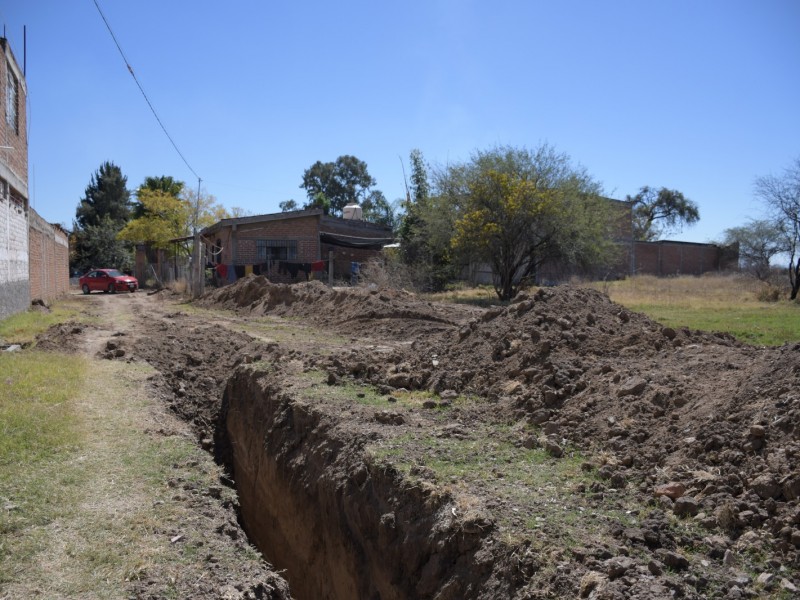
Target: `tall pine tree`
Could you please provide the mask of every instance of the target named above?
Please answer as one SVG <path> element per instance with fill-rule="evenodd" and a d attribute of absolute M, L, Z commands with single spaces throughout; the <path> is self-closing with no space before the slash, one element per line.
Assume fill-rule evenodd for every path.
<path fill-rule="evenodd" d="M 80 272 L 84 272 L 90 268 L 105 267 L 127 269 L 132 266 L 132 256 L 130 245 L 117 239 L 117 235 L 131 217 L 130 193 L 126 186 L 127 180 L 118 166 L 106 161 L 91 178 L 90 184 L 86 187 L 84 196 L 80 201 L 76 211 L 76 218 L 74 223 L 72 267 Z"/>

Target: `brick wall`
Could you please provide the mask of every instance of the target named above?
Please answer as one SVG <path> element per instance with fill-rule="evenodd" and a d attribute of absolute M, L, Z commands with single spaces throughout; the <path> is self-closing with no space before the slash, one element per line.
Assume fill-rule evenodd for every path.
<path fill-rule="evenodd" d="M 49 224 L 30 208 L 29 219 L 29 267 L 30 299 L 52 300 L 68 292 L 69 288 L 69 251 L 67 234 L 59 227 Z"/>
<path fill-rule="evenodd" d="M 258 241 L 292 241 L 296 246 L 296 256 L 289 262 L 307 264 L 320 260 L 328 261 L 328 254 L 331 249 L 335 256 L 335 277 L 349 280 L 351 261 L 364 262 L 380 253 L 379 251 L 356 248 L 350 248 L 320 243 L 320 232 L 333 233 L 349 238 L 373 238 L 391 240 L 391 230 L 386 227 L 362 221 L 348 221 L 323 215 L 321 210 L 310 209 L 301 211 L 225 220 L 203 232 L 204 240 L 209 252 L 206 258 L 209 262 L 231 266 L 264 265 L 263 259 L 258 256 Z M 286 283 L 305 279 L 305 272 L 300 271 L 293 280 L 290 274 L 281 271 L 276 261 L 265 271 L 260 272 L 274 282 Z"/>
<path fill-rule="evenodd" d="M 619 276 L 630 275 L 632 267 L 635 274 L 647 274 L 660 276 L 683 275 L 700 275 L 704 273 L 736 269 L 738 264 L 738 247 L 723 247 L 713 244 L 682 242 L 662 240 L 654 242 L 636 242 L 634 246 L 634 261 L 631 260 L 631 243 L 621 245 L 622 252 L 616 271 Z"/>
<path fill-rule="evenodd" d="M 0 176 L 9 184 L 16 194 L 26 202 L 29 196 L 28 191 L 28 150 L 26 110 L 27 102 L 27 89 L 25 80 L 8 42 L 5 38 L 0 37 L 0 49 L 4 55 L 0 59 L 0 87 L 4 91 L 0 97 L 0 146 L 5 146 L 0 152 Z M 16 83 L 16 118 L 9 114 L 6 98 L 9 72 Z"/>
<path fill-rule="evenodd" d="M 239 225 L 229 229 L 229 235 L 218 235 L 214 239 L 220 238 L 223 242 L 222 263 L 233 265 L 250 265 L 263 264 L 264 260 L 259 257 L 257 251 L 257 240 L 277 241 L 295 241 L 297 253 L 291 262 L 310 263 L 320 259 L 319 236 L 319 215 L 313 214 L 298 217 L 268 220 L 260 222 Z M 289 274 L 280 272 L 278 264 L 272 264 L 269 270 L 261 273 L 274 282 L 295 282 Z M 300 273 L 299 278 L 303 278 L 305 273 Z"/>

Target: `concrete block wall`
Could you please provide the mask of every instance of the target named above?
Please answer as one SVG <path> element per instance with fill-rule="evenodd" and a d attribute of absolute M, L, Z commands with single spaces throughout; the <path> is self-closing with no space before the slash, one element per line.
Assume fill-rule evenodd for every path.
<path fill-rule="evenodd" d="M 4 318 L 12 314 L 26 310 L 30 303 L 29 286 L 28 233 L 27 213 L 25 205 L 12 197 L 0 195 L 0 318 Z"/>

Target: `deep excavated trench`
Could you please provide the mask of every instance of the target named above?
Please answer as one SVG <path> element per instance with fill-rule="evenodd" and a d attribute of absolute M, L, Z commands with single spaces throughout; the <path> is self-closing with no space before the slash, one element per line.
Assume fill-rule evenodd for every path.
<path fill-rule="evenodd" d="M 273 565 L 284 571 L 295 599 L 370 599 L 489 597 L 484 588 L 493 566 L 480 529 L 466 527 L 456 517 L 456 511 L 448 496 L 406 483 L 394 469 L 374 463 L 363 450 L 370 436 L 358 431 L 345 420 L 281 389 L 277 378 L 253 367 L 239 367 L 226 384 L 221 415 L 225 427 L 218 444 L 226 445 L 240 497 L 242 519 L 249 536 Z"/>
<path fill-rule="evenodd" d="M 245 293 L 260 282 L 247 279 L 209 298 L 211 308 L 240 308 L 245 317 L 213 316 L 219 323 L 173 311 L 152 324 L 135 350 L 164 373 L 170 407 L 193 424 L 203 446 L 226 454 L 238 486 L 242 522 L 267 559 L 286 574 L 295 598 L 425 598 L 576 597 L 603 591 L 633 597 L 710 597 L 707 588 L 729 582 L 728 549 L 752 572 L 786 569 L 786 586 L 794 586 L 798 543 L 797 406 L 800 344 L 765 350 L 738 344 L 728 336 L 667 328 L 615 305 L 598 293 L 580 289 L 541 290 L 505 308 L 492 309 L 438 330 L 429 320 L 392 320 L 410 300 L 404 294 L 338 293 L 311 285 L 290 290 L 309 301 L 271 304 L 269 320 L 261 321 L 268 305 Z M 698 514 L 678 521 L 680 502 L 657 497 L 656 489 L 669 482 L 682 482 Z M 600 455 L 560 457 L 565 441 Z M 737 521 L 717 518 L 718 506 L 745 515 Z M 441 470 L 442 458 L 453 458 L 462 471 Z M 462 402 L 440 410 L 445 403 L 467 390 Z M 554 456 L 535 462 L 530 454 L 546 451 Z M 412 401 L 396 391 L 420 389 Z M 360 319 L 367 307 L 381 318 Z M 748 559 L 751 546 L 765 559 Z M 427 310 L 438 317 L 445 309 L 434 305 Z M 340 319 L 336 328 L 327 322 L 334 313 Z M 378 390 L 372 405 L 361 399 Z"/>

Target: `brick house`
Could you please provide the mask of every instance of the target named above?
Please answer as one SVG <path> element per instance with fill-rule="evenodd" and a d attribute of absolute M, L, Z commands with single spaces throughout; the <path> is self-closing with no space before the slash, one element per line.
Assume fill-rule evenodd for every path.
<path fill-rule="evenodd" d="M 27 101 L 27 88 L 24 75 L 17 62 L 6 38 L 0 37 L 0 84 L 4 90 L 0 121 L 0 319 L 25 310 L 34 299 L 50 300 L 68 291 L 68 236 L 60 226 L 47 224 L 29 205 L 28 182 L 28 148 L 26 111 Z"/>
<path fill-rule="evenodd" d="M 3 55 L 0 59 L 0 84 L 4 90 L 1 113 L 0 129 L 2 137 L 0 141 L 0 318 L 25 310 L 30 302 L 28 247 L 28 216 L 29 212 L 28 179 L 28 164 L 26 110 L 27 89 L 23 74 L 12 52 L 7 39 L 0 37 L 0 49 Z"/>
<path fill-rule="evenodd" d="M 362 263 L 380 254 L 382 247 L 394 241 L 391 228 L 355 218 L 348 219 L 326 215 L 322 209 L 309 209 L 279 213 L 224 219 L 200 232 L 206 249 L 206 263 L 214 266 L 217 280 L 230 282 L 241 276 L 252 273 L 264 275 L 272 281 L 288 283 L 305 280 L 310 277 L 321 278 L 323 273 L 336 279 L 349 279 L 353 262 Z"/>

